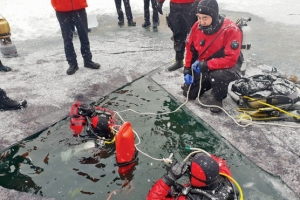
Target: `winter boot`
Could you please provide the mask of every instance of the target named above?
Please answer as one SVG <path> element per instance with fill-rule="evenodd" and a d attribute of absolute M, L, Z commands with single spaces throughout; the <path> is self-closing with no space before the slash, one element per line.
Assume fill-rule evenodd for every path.
<path fill-rule="evenodd" d="M 183 67 L 183 60 L 176 60 L 176 62 L 174 64 L 167 68 L 169 72 L 170 71 L 174 71 L 182 67 Z"/>
<path fill-rule="evenodd" d="M 124 20 L 119 20 L 118 23 L 119 26 L 123 26 L 124 24 Z"/>
<path fill-rule="evenodd" d="M 27 101 L 26 100 L 18 101 L 13 100 L 8 97 L 7 96 L 5 91 L 1 89 L 0 90 L 0 110 L 7 110 L 20 109 L 21 107 L 25 107 L 27 105 Z"/>
<path fill-rule="evenodd" d="M 11 71 L 11 68 L 3 65 L 0 59 L 0 71 L 6 72 Z"/>
<path fill-rule="evenodd" d="M 100 68 L 100 64 L 96 63 L 92 61 L 85 61 L 84 63 L 84 67 L 92 69 L 99 69 Z"/>
<path fill-rule="evenodd" d="M 128 22 L 128 26 L 136 26 L 136 22 L 135 22 L 131 20 L 129 21 Z"/>
<path fill-rule="evenodd" d="M 159 22 L 153 22 L 153 27 L 151 28 L 156 29 L 157 29 L 158 25 L 159 27 Z"/>
<path fill-rule="evenodd" d="M 70 64 L 68 69 L 66 73 L 69 75 L 71 75 L 75 73 L 79 68 L 78 69 L 78 64 L 77 63 L 75 64 Z"/>
<path fill-rule="evenodd" d="M 212 102 L 211 100 L 210 105 L 219 106 L 217 107 L 211 107 L 210 106 L 210 111 L 213 113 L 218 113 L 222 110 L 219 108 L 217 108 L 220 107 L 222 108 L 222 100 L 218 100 L 213 97 Z"/>
<path fill-rule="evenodd" d="M 145 21 L 142 25 L 143 28 L 147 28 L 147 27 L 151 26 L 151 25 L 150 21 Z"/>

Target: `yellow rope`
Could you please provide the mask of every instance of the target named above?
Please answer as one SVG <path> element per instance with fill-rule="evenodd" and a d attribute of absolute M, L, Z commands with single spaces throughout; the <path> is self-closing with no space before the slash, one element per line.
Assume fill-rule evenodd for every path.
<path fill-rule="evenodd" d="M 116 136 L 116 131 L 114 131 L 110 126 L 111 132 L 112 132 L 114 136 L 112 140 L 110 141 L 105 141 L 105 144 L 111 144 L 115 142 Z"/>
<path fill-rule="evenodd" d="M 115 135 L 114 138 L 110 141 L 105 141 L 105 144 L 111 144 L 115 142 L 115 137 L 116 139 Z"/>
<path fill-rule="evenodd" d="M 241 188 L 237 182 L 238 181 L 235 181 L 232 177 L 228 175 L 223 173 L 218 173 L 221 175 L 226 177 L 232 181 L 234 182 L 234 183 L 237 187 L 239 191 L 240 195 L 240 200 L 244 200 L 243 193 Z"/>
<path fill-rule="evenodd" d="M 282 109 L 272 105 L 258 100 L 247 96 L 242 96 L 245 98 L 249 99 L 253 101 L 257 101 L 257 102 L 272 108 L 274 108 L 274 109 L 284 113 L 290 116 L 294 117 L 298 119 L 300 119 L 300 116 L 296 115 L 292 113 L 290 113 Z"/>

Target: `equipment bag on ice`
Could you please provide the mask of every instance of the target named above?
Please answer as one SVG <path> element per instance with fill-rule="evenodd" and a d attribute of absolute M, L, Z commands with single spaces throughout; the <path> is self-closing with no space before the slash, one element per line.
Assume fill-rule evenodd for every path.
<path fill-rule="evenodd" d="M 256 75 L 254 76 L 241 78 L 233 83 L 232 86 L 231 91 L 238 95 L 240 99 L 238 103 L 240 107 L 249 108 L 256 108 L 254 109 L 260 108 L 267 107 L 267 104 L 279 106 L 284 104 L 284 108 L 287 110 L 293 106 L 296 102 L 300 100 L 300 96 L 296 86 L 294 83 L 283 77 L 278 76 L 274 75 Z"/>

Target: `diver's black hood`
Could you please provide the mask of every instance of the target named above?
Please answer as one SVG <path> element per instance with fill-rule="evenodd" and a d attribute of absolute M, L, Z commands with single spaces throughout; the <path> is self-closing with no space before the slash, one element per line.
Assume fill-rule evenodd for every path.
<path fill-rule="evenodd" d="M 212 17 L 212 23 L 211 25 L 206 27 L 202 26 L 199 23 L 199 29 L 202 30 L 203 30 L 204 34 L 210 35 L 218 31 L 220 28 L 224 20 L 224 18 L 220 16 L 219 15 L 219 9 L 218 4 L 216 0 L 203 0 L 199 2 L 197 9 L 197 13 L 199 14 L 203 14 L 208 15 Z"/>

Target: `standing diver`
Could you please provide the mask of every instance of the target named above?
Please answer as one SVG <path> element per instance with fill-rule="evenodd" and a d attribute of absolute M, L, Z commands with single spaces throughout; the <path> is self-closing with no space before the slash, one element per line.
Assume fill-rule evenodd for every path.
<path fill-rule="evenodd" d="M 167 67 L 168 71 L 173 71 L 183 67 L 183 62 L 185 50 L 185 41 L 188 34 L 191 28 L 197 20 L 196 13 L 197 2 L 202 0 L 170 0 L 170 12 L 166 18 L 168 26 L 171 30 L 173 34 L 171 38 L 174 42 L 174 49 L 176 53 L 175 58 L 176 62 L 168 68 Z M 157 5 L 157 9 L 160 14 L 163 14 L 162 9 L 163 4 L 165 0 L 157 0 L 158 4 Z"/>
<path fill-rule="evenodd" d="M 154 185 L 148 194 L 147 199 L 148 200 L 154 199 L 159 200 L 200 200 L 198 199 L 207 200 L 215 199 L 222 200 L 232 200 L 239 195 L 237 191 L 235 191 L 234 187 L 229 179 L 225 176 L 221 176 L 220 173 L 221 171 L 230 176 L 230 172 L 224 160 L 212 155 L 210 156 L 206 154 L 201 152 L 196 154 L 192 160 L 190 165 L 184 162 L 177 162 L 172 165 L 166 174 L 163 175 Z M 181 185 L 175 182 L 185 174 L 188 174 L 190 178 L 190 184 Z"/>

